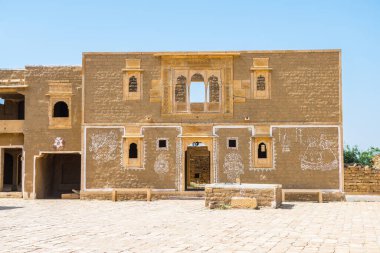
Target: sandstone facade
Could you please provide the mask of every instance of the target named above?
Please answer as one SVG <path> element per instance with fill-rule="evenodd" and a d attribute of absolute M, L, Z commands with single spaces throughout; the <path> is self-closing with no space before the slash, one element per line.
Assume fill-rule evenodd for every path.
<path fill-rule="evenodd" d="M 66 66 L 61 67 L 29 66 L 22 70 L 0 70 L 0 97 L 6 102 L 2 105 L 0 99 L 1 125 L 0 143 L 1 149 L 0 191 L 20 191 L 25 198 L 41 198 L 58 196 L 73 189 L 80 190 L 85 198 L 91 198 L 91 194 L 109 199 L 113 188 L 151 188 L 166 192 L 183 192 L 202 189 L 204 184 L 221 182 L 268 183 L 282 184 L 283 188 L 325 189 L 343 192 L 342 129 L 341 76 L 341 50 L 312 50 L 308 51 L 247 51 L 225 52 L 117 53 L 83 53 L 83 66 L 78 67 Z M 197 85 L 201 87 L 194 101 L 194 90 Z"/>

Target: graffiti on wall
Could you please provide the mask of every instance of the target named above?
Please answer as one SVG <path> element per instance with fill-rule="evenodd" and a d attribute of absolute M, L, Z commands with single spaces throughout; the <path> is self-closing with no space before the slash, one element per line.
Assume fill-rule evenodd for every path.
<path fill-rule="evenodd" d="M 94 159 L 97 164 L 105 163 L 117 159 L 117 154 L 120 153 L 120 149 L 121 143 L 118 139 L 118 134 L 116 130 L 111 130 L 113 131 L 106 132 L 94 133 L 90 135 L 90 145 L 88 150 L 91 154 L 92 159 Z M 122 164 L 122 158 L 121 161 Z"/>
<path fill-rule="evenodd" d="M 324 134 L 321 134 L 319 139 L 312 137 L 308 140 L 308 144 L 306 149 L 301 158 L 301 170 L 321 170 L 323 171 L 335 169 L 338 167 L 338 160 L 332 149 L 332 145 L 333 143 L 327 140 Z"/>
<path fill-rule="evenodd" d="M 243 164 L 241 155 L 237 153 L 228 153 L 225 157 L 223 167 L 224 171 L 223 172 L 227 175 L 227 179 L 231 182 L 235 182 L 243 173 L 244 175 L 244 166 Z"/>
<path fill-rule="evenodd" d="M 327 128 L 321 133 L 320 129 L 316 130 L 316 128 L 304 128 L 300 127 L 292 128 L 280 128 L 276 128 L 277 132 L 276 134 L 277 138 L 275 139 L 274 146 L 276 143 L 279 147 L 279 150 L 283 152 L 291 152 L 293 153 L 298 152 L 300 167 L 303 170 L 317 170 L 326 171 L 338 169 L 339 163 L 336 144 L 336 140 L 332 139 L 332 136 L 327 133 L 332 130 Z"/>
<path fill-rule="evenodd" d="M 160 153 L 156 158 L 154 165 L 154 171 L 161 177 L 168 172 L 169 172 L 169 163 L 168 158 L 169 160 L 169 154 L 165 153 Z"/>

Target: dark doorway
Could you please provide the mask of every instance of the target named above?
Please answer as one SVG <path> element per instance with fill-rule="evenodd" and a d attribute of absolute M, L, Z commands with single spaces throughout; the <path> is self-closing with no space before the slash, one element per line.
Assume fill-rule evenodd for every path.
<path fill-rule="evenodd" d="M 22 191 L 22 149 L 18 148 L 6 148 L 3 153 L 4 157 L 2 166 L 3 170 L 3 187 L 2 191 L 6 192 L 15 191 Z"/>
<path fill-rule="evenodd" d="M 185 154 L 185 166 L 186 174 L 185 172 L 186 181 L 186 185 L 185 190 L 204 190 L 205 184 L 210 184 L 210 152 L 206 146 L 189 146 Z"/>
<path fill-rule="evenodd" d="M 81 154 L 45 154 L 43 157 L 38 159 L 36 166 L 37 170 L 36 183 L 36 192 L 37 198 L 61 198 L 61 195 L 67 193 L 73 193 L 73 190 L 80 191 L 81 173 Z"/>
<path fill-rule="evenodd" d="M 4 153 L 4 185 L 9 185 L 13 184 L 13 156 L 8 153 Z"/>

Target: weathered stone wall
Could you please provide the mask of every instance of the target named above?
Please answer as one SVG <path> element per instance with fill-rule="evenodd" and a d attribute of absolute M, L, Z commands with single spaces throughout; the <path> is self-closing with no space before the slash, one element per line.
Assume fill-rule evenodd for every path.
<path fill-rule="evenodd" d="M 282 200 L 281 187 L 277 187 L 272 189 L 266 188 L 262 189 L 258 188 L 253 189 L 249 189 L 243 188 L 245 189 L 221 188 L 207 188 L 206 186 L 205 192 L 206 196 L 205 197 L 205 206 L 208 208 L 211 202 L 215 202 L 217 206 L 224 205 L 230 205 L 232 197 L 239 197 L 256 198 L 258 206 L 273 207 L 277 207 L 281 206 Z"/>
<path fill-rule="evenodd" d="M 356 165 L 346 165 L 344 171 L 344 189 L 346 193 L 373 193 L 380 194 L 380 170 L 378 169 L 372 168 L 368 166 Z"/>
<path fill-rule="evenodd" d="M 380 170 L 380 154 L 379 154 L 375 156 L 374 156 L 372 160 L 373 162 L 373 167 Z"/>
<path fill-rule="evenodd" d="M 113 188 L 143 188 L 147 187 L 156 188 L 176 189 L 176 180 L 178 171 L 176 165 L 176 152 L 178 131 L 174 128 L 166 128 L 162 127 L 158 128 L 145 128 L 142 135 L 144 135 L 142 149 L 143 149 L 142 166 L 138 168 L 128 167 L 124 162 L 124 155 L 128 155 L 123 153 L 123 137 L 124 132 L 123 128 L 117 127 L 98 128 L 90 127 L 86 130 L 86 189 Z M 157 138 L 164 138 L 168 140 L 168 150 L 157 150 Z"/>
<path fill-rule="evenodd" d="M 18 79 L 24 79 L 24 74 L 25 70 L 21 69 L 20 70 L 6 69 L 0 69 L 0 80 Z"/>
<path fill-rule="evenodd" d="M 244 117 L 249 117 L 252 122 L 264 123 L 275 122 L 311 122 L 336 123 L 341 122 L 340 93 L 340 51 L 312 52 L 286 52 L 251 53 L 241 52 L 239 56 L 235 56 L 233 60 L 233 80 L 250 80 L 252 61 L 253 57 L 268 57 L 272 69 L 271 80 L 271 99 L 266 100 L 258 99 L 247 99 L 245 103 L 235 103 L 233 117 L 226 118 L 221 115 L 217 117 L 210 117 L 202 119 L 202 123 L 231 123 L 244 122 Z M 150 115 L 153 122 L 168 122 L 172 123 L 199 122 L 197 118 L 185 117 L 161 118 L 161 103 L 150 102 L 150 91 L 152 87 L 152 80 L 161 80 L 161 58 L 151 53 L 84 53 L 85 96 L 84 107 L 85 123 L 107 123 L 144 122 L 146 115 Z M 143 69 L 143 93 L 142 100 L 123 101 L 123 70 L 126 58 L 133 59 L 141 59 L 141 69 Z M 203 67 L 201 62 L 198 67 Z M 175 59 L 176 62 L 183 59 Z"/>
<path fill-rule="evenodd" d="M 217 139 L 218 182 L 235 182 L 236 177 L 240 177 L 241 183 L 251 183 L 282 184 L 284 189 L 339 189 L 339 164 L 340 164 L 338 131 L 338 127 L 283 127 L 279 126 L 273 126 L 273 149 L 274 163 L 271 168 L 261 168 L 256 166 L 252 158 L 253 154 L 252 146 L 252 134 L 250 128 L 223 128 L 217 130 Z M 227 149 L 227 139 L 233 137 L 238 138 L 238 145 L 237 149 Z"/>
<path fill-rule="evenodd" d="M 30 195 L 33 191 L 34 156 L 39 155 L 41 151 L 47 152 L 58 151 L 52 146 L 56 137 L 61 137 L 64 141 L 64 146 L 59 150 L 63 152 L 68 151 L 81 152 L 81 105 L 82 71 L 81 67 L 55 67 L 27 66 L 25 72 L 25 83 L 29 86 L 25 91 L 25 119 L 24 128 L 25 172 L 25 190 L 29 195 L 24 197 L 31 197 Z M 47 96 L 49 89 L 48 82 L 55 81 L 62 81 L 64 80 L 72 83 L 72 104 L 70 114 L 72 119 L 71 128 L 67 129 L 49 129 L 49 96 Z M 38 176 L 38 167 L 36 167 L 36 173 Z"/>

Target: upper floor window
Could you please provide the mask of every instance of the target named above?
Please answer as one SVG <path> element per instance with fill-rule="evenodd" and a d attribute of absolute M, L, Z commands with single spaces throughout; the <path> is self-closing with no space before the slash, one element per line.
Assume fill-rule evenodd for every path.
<path fill-rule="evenodd" d="M 129 84 L 128 86 L 129 92 L 137 92 L 138 87 L 137 78 L 135 76 L 131 76 L 129 79 Z"/>
<path fill-rule="evenodd" d="M 202 103 L 206 102 L 206 87 L 204 81 L 204 79 L 202 75 L 198 73 L 196 73 L 191 77 L 190 92 L 190 103 Z"/>
<path fill-rule="evenodd" d="M 267 157 L 267 149 L 266 145 L 262 142 L 258 145 L 258 158 L 261 159 L 266 159 Z"/>
<path fill-rule="evenodd" d="M 54 104 L 53 113 L 53 117 L 69 117 L 69 111 L 68 106 L 65 102 L 61 101 L 58 102 Z"/>
<path fill-rule="evenodd" d="M 185 77 L 182 75 L 178 77 L 177 80 L 175 88 L 175 101 L 178 102 L 186 102 L 186 95 L 187 97 L 186 90 L 186 77 Z"/>
<path fill-rule="evenodd" d="M 261 90 L 264 91 L 265 89 L 266 84 L 265 83 L 265 77 L 261 75 L 257 77 L 257 90 Z"/>
<path fill-rule="evenodd" d="M 208 79 L 209 87 L 209 102 L 219 102 L 219 88 L 218 77 L 217 77 L 213 75 Z"/>

